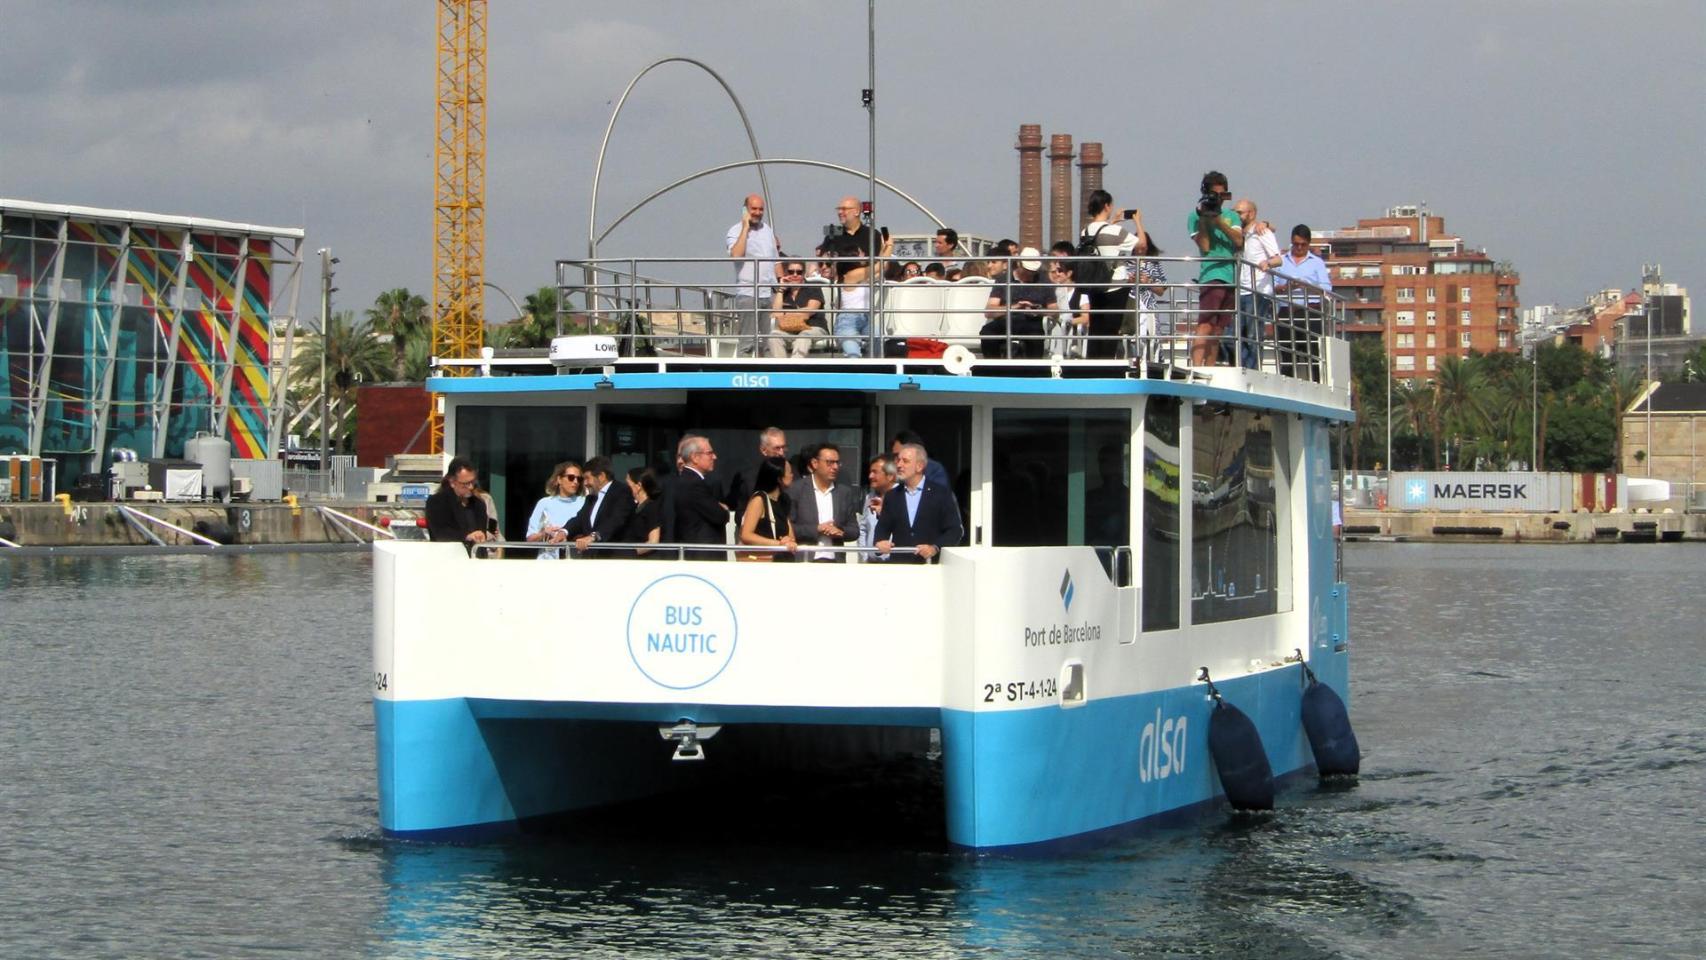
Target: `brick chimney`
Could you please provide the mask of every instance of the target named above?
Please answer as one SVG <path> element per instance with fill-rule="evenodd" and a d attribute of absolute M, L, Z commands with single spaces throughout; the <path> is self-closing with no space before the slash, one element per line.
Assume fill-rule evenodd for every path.
<path fill-rule="evenodd" d="M 1042 137 L 1040 124 L 1025 124 L 1020 127 L 1016 148 L 1019 153 L 1019 217 L 1018 238 L 1021 246 L 1042 247 L 1043 225 L 1042 186 Z"/>
<path fill-rule="evenodd" d="M 1080 188 L 1078 212 L 1082 222 L 1088 222 L 1088 205 L 1090 193 L 1103 188 L 1103 169 L 1105 165 L 1101 142 L 1083 142 L 1080 151 Z"/>
<path fill-rule="evenodd" d="M 1050 137 L 1050 215 L 1049 236 L 1050 244 L 1062 241 L 1071 241 L 1074 237 L 1072 178 L 1073 143 L 1071 135 L 1055 134 Z"/>

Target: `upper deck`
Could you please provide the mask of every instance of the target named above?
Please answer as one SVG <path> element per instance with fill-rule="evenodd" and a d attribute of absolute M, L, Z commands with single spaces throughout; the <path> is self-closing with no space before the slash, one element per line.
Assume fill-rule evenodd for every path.
<path fill-rule="evenodd" d="M 558 261 L 561 335 L 599 337 L 595 352 L 553 360 L 548 349 L 485 350 L 483 357 L 436 360 L 443 375 L 429 380 L 429 389 L 446 394 L 560 393 L 599 390 L 793 390 L 1119 397 L 1161 393 L 1196 399 L 1235 401 L 1333 419 L 1351 418 L 1349 346 L 1340 337 L 1343 304 L 1330 292 L 1298 283 L 1279 296 L 1261 298 L 1242 288 L 1229 309 L 1203 313 L 1200 296 L 1210 286 L 1166 276 L 1196 277 L 1200 259 L 1144 257 L 1144 284 L 1124 284 L 1123 296 L 1087 302 L 1043 278 L 1049 268 L 1081 259 L 1056 256 L 1029 286 L 1013 278 L 1018 257 L 967 261 L 1006 269 L 997 279 L 974 275 L 951 283 L 924 277 L 851 285 L 806 281 L 821 294 L 813 334 L 801 339 L 777 329 L 777 287 L 755 281 L 735 282 L 737 263 L 719 259 Z M 1056 292 L 1057 300 L 1039 310 L 1008 307 L 1025 301 L 1026 288 Z M 747 277 L 763 277 L 763 263 L 753 262 Z M 1221 363 L 1200 363 L 1206 351 Z M 859 309 L 860 295 L 876 309 Z"/>

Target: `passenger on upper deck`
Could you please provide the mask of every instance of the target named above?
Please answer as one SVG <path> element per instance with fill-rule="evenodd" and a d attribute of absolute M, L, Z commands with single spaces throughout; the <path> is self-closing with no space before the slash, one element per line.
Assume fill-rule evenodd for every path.
<path fill-rule="evenodd" d="M 795 358 L 806 358 L 816 341 L 827 337 L 827 326 L 823 319 L 824 294 L 821 288 L 804 282 L 805 268 L 803 261 L 789 260 L 783 264 L 782 274 L 773 299 L 772 315 L 775 331 L 769 342 L 769 353 L 774 358 L 782 358 L 790 353 Z"/>
<path fill-rule="evenodd" d="M 1322 259 L 1311 251 L 1312 232 L 1306 224 L 1298 224 L 1292 230 L 1290 247 L 1275 272 L 1275 295 L 1280 304 L 1279 319 L 1276 323 L 1276 345 L 1280 354 L 1279 372 L 1283 375 L 1319 380 L 1318 339 L 1323 332 L 1322 309 L 1324 295 L 1332 290 L 1330 275 Z"/>
<path fill-rule="evenodd" d="M 762 196 L 754 194 L 745 198 L 741 220 L 726 232 L 726 247 L 729 257 L 736 261 L 737 288 L 734 299 L 735 308 L 739 313 L 737 355 L 755 355 L 758 341 L 760 308 L 770 301 L 775 280 L 775 259 L 778 255 L 778 242 L 771 226 L 764 220 L 765 202 Z"/>
<path fill-rule="evenodd" d="M 958 255 L 959 237 L 956 230 L 944 227 L 937 231 L 933 239 L 933 254 L 946 268 Z"/>
<path fill-rule="evenodd" d="M 669 542 L 722 545 L 726 543 L 725 528 L 729 514 L 727 508 L 719 502 L 706 476 L 714 470 L 717 456 L 709 439 L 700 435 L 688 434 L 679 442 L 677 456 L 684 465 L 664 490 L 664 499 L 662 540 Z M 690 552 L 685 553 L 686 559 L 715 560 L 726 559 L 722 550 Z"/>
<path fill-rule="evenodd" d="M 551 478 L 545 486 L 546 496 L 538 501 L 530 517 L 525 538 L 528 542 L 562 543 L 566 541 L 566 526 L 582 509 L 586 499 L 582 492 L 582 467 L 577 461 L 569 460 L 558 464 L 552 471 Z M 540 559 L 560 559 L 560 550 L 538 550 L 535 555 Z"/>
<path fill-rule="evenodd" d="M 938 280 L 944 279 L 946 269 L 943 263 L 939 262 L 932 262 L 924 266 L 923 275 Z"/>
<path fill-rule="evenodd" d="M 1087 286 L 1090 299 L 1089 336 L 1086 346 L 1086 357 L 1108 359 L 1119 356 L 1121 328 L 1129 305 L 1131 269 L 1129 264 L 1141 234 L 1141 218 L 1135 209 L 1130 212 L 1140 231 L 1137 235 L 1112 219 L 1114 210 L 1112 194 L 1105 190 L 1095 190 L 1088 196 L 1087 211 L 1091 219 L 1081 230 L 1080 242 L 1091 241 L 1099 256 L 1115 259 L 1111 285 Z"/>
<path fill-rule="evenodd" d="M 1236 214 L 1225 205 L 1231 194 L 1225 174 L 1211 170 L 1203 176 L 1201 183 L 1202 198 L 1187 218 L 1187 229 L 1192 235 L 1203 258 L 1199 270 L 1199 311 L 1191 354 L 1193 366 L 1214 366 L 1219 352 L 1218 338 L 1223 335 L 1234 314 L 1238 259 L 1244 242 L 1242 229 Z"/>
<path fill-rule="evenodd" d="M 769 552 L 751 552 L 739 555 L 742 560 L 792 560 L 797 544 L 789 517 L 790 505 L 785 491 L 794 479 L 793 465 L 784 457 L 768 457 L 759 464 L 753 490 L 744 507 L 737 539 L 742 545 L 784 547 L 788 554 Z"/>
<path fill-rule="evenodd" d="M 1043 356 L 1044 312 L 1056 308 L 1055 293 L 1053 286 L 1041 282 L 1042 255 L 1035 247 L 1025 247 L 1014 262 L 1011 276 L 998 279 L 992 288 L 985 315 L 988 321 L 980 330 L 982 352 L 985 358 L 1037 358 Z"/>
<path fill-rule="evenodd" d="M 897 485 L 885 496 L 874 534 L 877 552 L 898 562 L 924 563 L 938 555 L 941 548 L 958 544 L 963 534 L 957 503 L 951 491 L 927 480 L 925 474 L 929 460 L 925 449 L 915 442 L 902 445 L 896 456 Z M 916 547 L 917 553 L 912 555 L 890 555 L 894 547 Z"/>
<path fill-rule="evenodd" d="M 626 484 L 614 483 L 614 470 L 610 460 L 603 456 L 594 456 L 582 467 L 588 489 L 587 504 L 571 522 L 566 532 L 569 538 L 573 540 L 577 551 L 586 551 L 591 544 L 599 542 L 620 542 L 635 509 L 634 496 Z"/>
<path fill-rule="evenodd" d="M 828 241 L 829 251 L 838 258 L 838 280 L 842 286 L 840 312 L 835 318 L 833 330 L 841 345 L 843 354 L 848 357 L 860 357 L 871 331 L 869 288 L 869 261 L 872 254 L 885 258 L 892 252 L 892 242 L 886 235 L 879 241 L 875 232 L 863 222 L 860 200 L 853 196 L 844 196 L 835 208 L 843 230 Z"/>
<path fill-rule="evenodd" d="M 1239 365 L 1248 369 L 1257 369 L 1259 362 L 1263 324 L 1273 320 L 1272 296 L 1274 284 L 1272 272 L 1281 262 L 1280 249 L 1271 226 L 1257 218 L 1257 205 L 1250 198 L 1242 198 L 1233 205 L 1244 233 L 1238 283 L 1239 329 L 1237 359 Z M 1221 354 L 1223 362 L 1231 362 L 1232 358 L 1226 349 Z"/>
<path fill-rule="evenodd" d="M 462 542 L 469 545 L 486 542 L 489 538 L 489 522 L 485 502 L 474 495 L 477 476 L 472 464 L 464 457 L 455 457 L 450 461 L 438 491 L 428 498 L 424 510 L 431 541 Z"/>
<path fill-rule="evenodd" d="M 834 443 L 823 442 L 812 449 L 807 464 L 808 474 L 790 485 L 788 492 L 791 503 L 790 520 L 796 536 L 823 546 L 839 545 L 855 539 L 859 497 L 857 489 L 852 486 L 838 483 L 839 471 L 842 465 L 840 449 Z M 842 558 L 831 551 L 812 554 L 813 561 L 834 561 Z"/>

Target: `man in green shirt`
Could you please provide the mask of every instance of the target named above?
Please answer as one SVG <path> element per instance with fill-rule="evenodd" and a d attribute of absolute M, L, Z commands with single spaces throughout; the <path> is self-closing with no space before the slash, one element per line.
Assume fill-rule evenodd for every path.
<path fill-rule="evenodd" d="M 1203 258 L 1199 271 L 1199 311 L 1191 353 L 1193 366 L 1211 366 L 1217 363 L 1219 340 L 1232 323 L 1236 295 L 1237 259 L 1243 245 L 1243 234 L 1239 218 L 1231 206 L 1231 192 L 1225 174 L 1211 170 L 1203 176 L 1201 184 L 1203 199 L 1188 217 L 1187 226 Z"/>

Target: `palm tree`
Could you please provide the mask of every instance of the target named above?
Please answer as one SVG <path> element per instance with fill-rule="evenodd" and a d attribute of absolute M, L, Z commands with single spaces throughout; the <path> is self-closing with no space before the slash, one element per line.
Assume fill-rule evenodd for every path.
<path fill-rule="evenodd" d="M 382 293 L 376 297 L 373 306 L 365 311 L 367 327 L 376 333 L 389 335 L 393 354 L 393 369 L 401 379 L 411 379 L 401 375 L 409 342 L 418 337 L 430 337 L 431 318 L 426 301 L 406 288 L 396 288 Z"/>
<path fill-rule="evenodd" d="M 1435 413 L 1437 426 L 1442 427 L 1453 437 L 1479 437 L 1486 429 L 1488 421 L 1480 371 L 1475 363 L 1455 357 L 1447 357 L 1440 362 L 1435 382 L 1436 404 Z"/>
<path fill-rule="evenodd" d="M 1437 469 L 1440 462 L 1440 438 L 1437 393 L 1434 385 L 1423 382 L 1415 378 L 1406 378 L 1394 384 L 1394 408 L 1401 416 L 1401 420 L 1411 433 L 1419 439 L 1431 440 L 1432 457 L 1431 468 Z"/>
<path fill-rule="evenodd" d="M 334 423 L 322 426 L 322 431 L 330 429 L 330 437 L 335 445 L 342 447 L 353 423 L 356 385 L 363 382 L 382 382 L 391 378 L 394 369 L 391 350 L 366 325 L 356 326 L 352 311 L 340 311 L 333 314 L 327 323 L 324 335 L 313 339 L 296 358 L 292 372 L 293 391 L 298 408 L 317 401 L 322 391 L 320 382 L 322 351 L 327 382 L 326 396 L 337 402 L 339 411 Z"/>
<path fill-rule="evenodd" d="M 491 332 L 494 345 L 517 348 L 539 348 L 548 346 L 555 335 L 559 298 L 557 287 L 543 286 L 524 298 L 522 315 L 511 321 L 493 328 Z"/>

